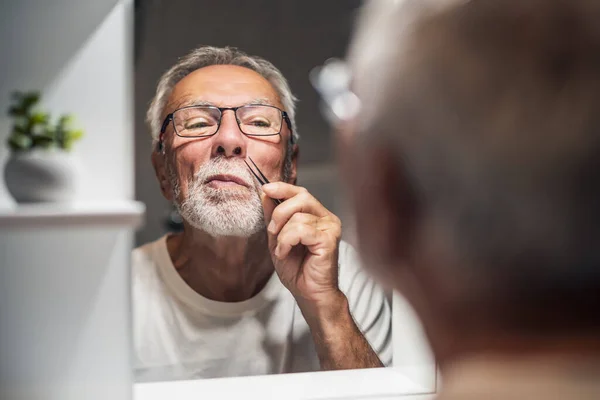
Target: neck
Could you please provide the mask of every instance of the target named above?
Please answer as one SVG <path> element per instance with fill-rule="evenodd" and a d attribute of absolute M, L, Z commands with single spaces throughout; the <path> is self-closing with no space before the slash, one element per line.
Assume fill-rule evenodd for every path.
<path fill-rule="evenodd" d="M 567 360 L 592 358 L 600 361 L 600 333 L 597 329 L 593 329 L 569 332 L 565 331 L 557 332 L 551 328 L 534 331 L 502 328 L 500 324 L 485 326 L 483 321 L 480 327 L 473 327 L 466 323 L 453 327 L 441 326 L 434 331 L 425 326 L 436 358 L 442 369 L 463 359 L 480 358 L 502 358 L 514 361 L 543 358 L 550 360 Z"/>
<path fill-rule="evenodd" d="M 507 399 L 600 399 L 600 358 L 597 351 L 592 351 L 591 354 L 573 353 L 558 353 L 554 352 L 542 353 L 508 354 L 489 352 L 458 359 L 448 365 L 442 372 L 443 381 L 440 400 L 463 399 L 480 399 L 484 398 Z"/>
<path fill-rule="evenodd" d="M 182 233 L 169 236 L 167 242 L 167 247 L 175 268 L 187 284 L 194 290 L 201 295 L 212 300 L 224 302 L 240 302 L 251 298 L 262 290 L 270 278 L 274 270 L 268 249 L 266 235 L 264 231 L 249 238 L 231 237 L 214 237 L 186 225 Z"/>

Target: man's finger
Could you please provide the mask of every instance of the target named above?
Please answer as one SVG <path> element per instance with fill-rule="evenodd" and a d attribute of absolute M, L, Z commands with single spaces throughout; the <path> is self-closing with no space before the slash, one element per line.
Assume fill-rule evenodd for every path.
<path fill-rule="evenodd" d="M 323 233 L 313 226 L 301 223 L 288 223 L 281 231 L 276 240 L 277 243 L 274 252 L 275 257 L 279 259 L 283 259 L 287 257 L 292 248 L 300 244 L 308 247 L 313 246 L 321 242 Z"/>
<path fill-rule="evenodd" d="M 311 214 L 319 218 L 326 217 L 331 214 L 319 201 L 306 190 L 301 190 L 293 197 L 285 201 L 274 210 L 271 216 L 268 226 L 269 233 L 273 234 L 277 234 L 293 216 L 299 213 L 307 214 Z"/>
<path fill-rule="evenodd" d="M 309 213 L 305 213 L 300 212 L 296 213 L 290 218 L 288 223 L 300 223 L 312 226 L 318 229 L 319 227 L 319 220 L 320 218 L 315 216 L 315 215 Z"/>
<path fill-rule="evenodd" d="M 302 192 L 306 192 L 306 189 L 302 187 L 283 182 L 272 182 L 262 186 L 262 190 L 270 197 L 274 199 L 279 199 L 283 201 L 293 197 L 297 195 Z"/>

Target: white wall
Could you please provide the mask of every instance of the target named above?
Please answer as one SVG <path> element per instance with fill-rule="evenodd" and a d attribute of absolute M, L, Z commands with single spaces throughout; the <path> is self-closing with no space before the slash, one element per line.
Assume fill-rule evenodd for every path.
<path fill-rule="evenodd" d="M 40 224 L 36 228 L 0 226 L 0 325 L 0 400 L 131 400 L 133 375 L 129 350 L 131 346 L 130 283 L 128 266 L 130 258 L 132 231 L 126 227 L 109 227 L 99 226 L 90 220 L 79 226 Z"/>
<path fill-rule="evenodd" d="M 78 125 L 86 131 L 84 139 L 76 144 L 73 151 L 82 163 L 85 178 L 81 183 L 79 200 L 125 200 L 133 197 L 133 0 L 95 0 L 91 1 L 69 0 L 7 0 L 0 4 L 0 53 L 2 57 L 0 64 L 0 161 L 2 174 L 8 151 L 5 143 L 11 127 L 11 122 L 6 113 L 10 100 L 10 93 L 15 90 L 41 90 L 43 106 L 54 115 L 65 112 L 74 114 Z M 13 202 L 4 186 L 4 180 L 0 178 L 0 205 Z"/>
<path fill-rule="evenodd" d="M 88 400 L 103 399 L 126 400 L 131 399 L 130 326 L 130 293 L 129 264 L 133 230 L 124 217 L 118 216 L 119 226 L 107 229 L 104 225 L 111 210 L 102 209 L 102 204 L 89 212 L 94 222 L 82 219 L 77 214 L 56 208 L 58 228 L 39 220 L 35 227 L 15 226 L 26 221 L 26 208 L 0 213 L 0 222 L 15 221 L 0 226 L 0 399 Z M 74 152 L 85 171 L 78 200 L 133 200 L 133 0 L 0 0 L 0 196 L 0 206 L 13 203 L 4 186 L 3 171 L 8 152 L 6 141 L 12 123 L 6 114 L 12 91 L 38 90 L 42 92 L 43 107 L 53 114 L 72 113 L 87 136 L 75 145 Z M 125 208 L 118 215 L 129 212 Z"/>

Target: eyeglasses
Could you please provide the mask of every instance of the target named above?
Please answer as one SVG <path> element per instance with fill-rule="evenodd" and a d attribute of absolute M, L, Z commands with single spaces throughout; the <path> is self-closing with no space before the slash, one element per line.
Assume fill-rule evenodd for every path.
<path fill-rule="evenodd" d="M 208 137 L 216 134 L 219 129 L 224 111 L 231 110 L 235 113 L 236 121 L 241 132 L 247 136 L 266 137 L 280 135 L 284 119 L 291 133 L 292 127 L 287 113 L 274 106 L 266 105 L 255 105 L 251 104 L 238 107 L 194 106 L 183 107 L 166 116 L 161 128 L 161 136 L 163 135 L 168 125 L 172 120 L 175 133 L 181 137 Z M 293 143 L 293 135 L 289 135 L 292 143 Z"/>
<path fill-rule="evenodd" d="M 351 74 L 348 66 L 344 61 L 333 58 L 326 61 L 324 65 L 313 68 L 310 73 L 309 77 L 312 85 L 321 96 L 322 104 L 322 112 L 329 122 L 334 125 L 350 121 L 357 116 L 361 108 L 361 104 L 359 98 L 351 91 L 350 86 Z"/>

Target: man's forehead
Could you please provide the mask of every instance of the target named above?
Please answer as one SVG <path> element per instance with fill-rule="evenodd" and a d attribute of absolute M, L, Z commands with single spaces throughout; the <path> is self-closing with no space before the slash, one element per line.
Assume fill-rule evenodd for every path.
<path fill-rule="evenodd" d="M 244 67 L 229 65 L 213 65 L 215 66 L 204 67 L 194 71 L 179 81 L 175 86 L 169 98 L 167 108 L 172 109 L 190 105 L 236 106 L 253 103 L 281 106 L 279 96 L 270 82 L 257 72 Z"/>
<path fill-rule="evenodd" d="M 168 107 L 171 107 L 175 109 L 190 106 L 205 106 L 228 107 L 236 107 L 249 104 L 258 105 L 266 105 L 279 106 L 279 102 L 265 97 L 259 97 L 251 98 L 241 103 L 228 103 L 206 100 L 196 94 L 189 94 L 189 93 L 181 96 L 169 103 Z"/>

